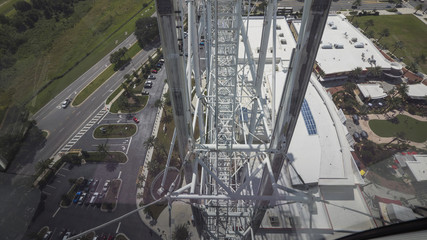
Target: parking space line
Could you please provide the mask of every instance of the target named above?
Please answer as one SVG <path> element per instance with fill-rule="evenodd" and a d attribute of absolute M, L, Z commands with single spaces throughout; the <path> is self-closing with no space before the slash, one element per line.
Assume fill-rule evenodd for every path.
<path fill-rule="evenodd" d="M 50 185 L 46 185 L 46 186 L 51 188 L 55 189 L 57 188 Z"/>
<path fill-rule="evenodd" d="M 57 175 L 64 177 L 66 177 L 66 175 L 58 173 Z"/>
<path fill-rule="evenodd" d="M 42 192 L 42 193 L 47 195 L 51 195 L 51 193 L 43 191 Z"/>
<path fill-rule="evenodd" d="M 121 225 L 121 223 L 120 221 L 116 230 L 116 232 L 117 234 Z"/>
<path fill-rule="evenodd" d="M 54 218 L 61 208 L 59 206 L 58 208 L 54 214 L 53 213 L 52 218 Z"/>
<path fill-rule="evenodd" d="M 123 171 L 120 171 L 118 177 L 119 180 L 122 172 Z"/>

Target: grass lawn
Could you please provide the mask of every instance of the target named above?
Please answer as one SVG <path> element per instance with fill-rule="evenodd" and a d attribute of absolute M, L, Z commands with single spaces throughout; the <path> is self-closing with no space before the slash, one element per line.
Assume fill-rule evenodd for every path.
<path fill-rule="evenodd" d="M 0 0 L 0 14 L 5 14 L 3 15 L 9 16 L 10 14 L 10 12 L 15 12 L 14 6 L 12 5 L 20 0 Z"/>
<path fill-rule="evenodd" d="M 380 40 L 380 44 L 385 44 L 392 53 L 394 49 L 393 45 L 397 41 L 401 41 L 405 44 L 403 49 L 398 49 L 393 53 L 399 57 L 404 57 L 404 61 L 407 65 L 414 61 L 416 57 L 423 53 L 427 55 L 427 32 L 427 27 L 423 22 L 413 15 L 409 14 L 410 15 L 393 15 L 371 16 L 354 17 L 353 24 L 357 21 L 362 29 L 365 29 L 365 22 L 371 19 L 374 21 L 374 26 L 368 28 L 367 31 L 372 30 L 374 31 L 374 35 L 377 40 L 380 36 L 379 34 L 383 29 L 388 28 L 390 32 L 390 36 L 384 37 Z M 420 62 L 419 65 L 422 72 L 427 73 L 427 62 L 424 63 Z"/>
<path fill-rule="evenodd" d="M 394 123 L 389 120 L 370 120 L 369 125 L 372 130 L 376 134 L 381 137 L 396 137 L 401 131 L 404 135 L 406 139 L 412 141 L 421 143 L 427 140 L 427 122 L 422 122 L 407 116 L 403 115 L 399 115 L 395 118 L 398 120 Z"/>
<path fill-rule="evenodd" d="M 134 124 L 114 124 L 110 125 L 102 125 L 96 128 L 94 132 L 94 137 L 97 138 L 122 138 L 129 137 L 135 134 L 136 130 L 136 125 Z M 103 128 L 105 132 L 101 131 L 101 128 Z"/>
<path fill-rule="evenodd" d="M 120 111 L 123 113 L 130 113 L 137 112 L 143 109 L 145 106 L 148 100 L 148 96 L 144 95 L 145 96 L 135 96 L 139 99 L 139 103 L 130 103 L 131 100 L 127 98 L 123 93 L 115 102 L 111 105 L 110 112 L 114 113 L 118 113 Z M 121 106 L 121 102 L 125 102 L 127 101 L 129 102 L 127 107 L 125 107 Z"/>
<path fill-rule="evenodd" d="M 108 152 L 108 154 L 104 153 L 96 152 L 88 152 L 89 156 L 84 158 L 86 162 L 106 162 L 123 163 L 127 161 L 126 155 L 124 153 L 120 152 Z"/>
<path fill-rule="evenodd" d="M 75 98 L 72 103 L 73 106 L 77 106 L 84 102 L 87 98 L 88 97 L 94 92 L 107 80 L 115 73 L 113 69 L 114 65 L 110 65 L 106 70 L 102 72 L 99 76 L 83 89 Z"/>
<path fill-rule="evenodd" d="M 142 15 L 149 16 L 155 11 L 153 2 L 143 9 L 143 3 L 148 3 L 148 0 L 112 0 L 110 1 L 82 1 L 75 4 L 75 12 L 69 19 L 61 19 L 58 23 L 53 19 L 49 20 L 41 19 L 36 23 L 36 27 L 25 32 L 26 38 L 31 40 L 22 45 L 15 57 L 19 60 L 12 68 L 1 71 L 0 77 L 8 80 L 2 83 L 5 89 L 26 89 L 26 91 L 15 91 L 14 101 L 27 104 L 31 112 L 35 112 L 43 106 L 61 91 L 108 53 L 120 42 L 129 36 L 134 30 L 136 20 Z"/>
<path fill-rule="evenodd" d="M 111 65 L 95 79 L 79 93 L 76 97 L 73 102 L 73 106 L 76 106 L 80 104 L 85 100 L 94 92 L 106 81 L 113 75 L 116 73 L 113 69 L 114 67 L 115 66 Z M 141 52 L 141 47 L 136 43 L 130 48 L 126 54 L 128 56 L 131 58 L 135 56 L 140 50 Z"/>
<path fill-rule="evenodd" d="M 105 197 L 101 208 L 105 210 L 113 210 L 117 202 L 116 197 L 117 197 L 119 193 L 119 189 L 121 185 L 121 180 L 117 179 L 113 180 L 112 180 L 109 187 Z"/>

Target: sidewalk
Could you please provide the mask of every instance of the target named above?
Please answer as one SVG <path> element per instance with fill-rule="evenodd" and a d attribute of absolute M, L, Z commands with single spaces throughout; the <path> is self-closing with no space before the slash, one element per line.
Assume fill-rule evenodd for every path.
<path fill-rule="evenodd" d="M 199 239 L 198 234 L 196 228 L 191 225 L 191 214 L 192 216 L 191 206 L 189 205 L 189 201 L 178 201 L 173 203 L 172 202 L 171 215 L 171 227 L 169 227 L 169 209 L 167 206 L 161 213 L 156 221 L 142 211 L 138 212 L 141 219 L 147 227 L 149 227 L 152 231 L 160 236 L 164 239 L 171 239 L 173 231 L 177 225 L 184 224 L 188 224 L 191 238 L 189 239 Z M 152 157 L 153 150 L 151 147 L 147 152 L 144 164 L 140 170 L 143 176 L 147 176 L 148 172 L 148 168 L 147 166 Z M 153 129 L 152 136 L 156 137 L 157 136 L 163 111 L 161 108 L 159 108 L 156 116 L 155 123 Z M 144 193 L 144 189 L 146 182 L 144 181 L 141 188 L 137 188 L 136 201 L 136 206 L 139 207 L 139 204 L 143 201 L 142 197 Z M 168 89 L 168 85 L 166 83 L 162 95 L 163 100 L 163 94 L 167 93 Z"/>

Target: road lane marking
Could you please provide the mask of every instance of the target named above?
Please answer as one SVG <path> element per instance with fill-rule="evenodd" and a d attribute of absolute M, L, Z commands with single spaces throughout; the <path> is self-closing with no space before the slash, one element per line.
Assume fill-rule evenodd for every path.
<path fill-rule="evenodd" d="M 63 128 L 58 131 L 59 133 L 63 131 L 65 128 Z"/>
<path fill-rule="evenodd" d="M 126 151 L 126 155 L 127 155 L 129 150 L 132 139 L 132 136 L 129 141 L 128 146 Z"/>
<path fill-rule="evenodd" d="M 123 171 L 120 171 L 118 177 L 119 180 L 122 172 Z"/>
<path fill-rule="evenodd" d="M 61 208 L 59 206 L 58 208 L 54 214 L 53 214 L 52 218 L 54 218 Z"/>
<path fill-rule="evenodd" d="M 121 222 L 119 222 L 116 232 L 117 234 L 121 225 Z"/>

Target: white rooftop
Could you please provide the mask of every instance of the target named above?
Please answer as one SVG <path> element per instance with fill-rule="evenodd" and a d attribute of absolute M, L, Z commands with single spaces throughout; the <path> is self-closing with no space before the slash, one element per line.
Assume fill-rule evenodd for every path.
<path fill-rule="evenodd" d="M 421 83 L 418 84 L 408 85 L 408 89 L 407 93 L 410 98 L 415 99 L 425 99 L 427 96 L 427 86 Z"/>
<path fill-rule="evenodd" d="M 357 85 L 361 92 L 364 98 L 377 99 L 381 99 L 386 97 L 387 95 L 382 87 L 379 83 L 374 83 L 372 84 L 357 84 Z"/>
<path fill-rule="evenodd" d="M 418 182 L 419 181 L 426 181 L 427 179 L 427 155 L 413 155 L 416 161 L 406 161 L 406 163 L 412 173 Z"/>
<path fill-rule="evenodd" d="M 347 72 L 359 67 L 363 69 L 380 66 L 384 69 L 391 69 L 391 64 L 378 50 L 370 40 L 357 29 L 342 15 L 329 15 L 322 39 L 316 59 L 318 64 L 326 74 L 330 74 Z M 301 25 L 301 21 L 297 20 L 292 22 L 298 32 Z"/>

